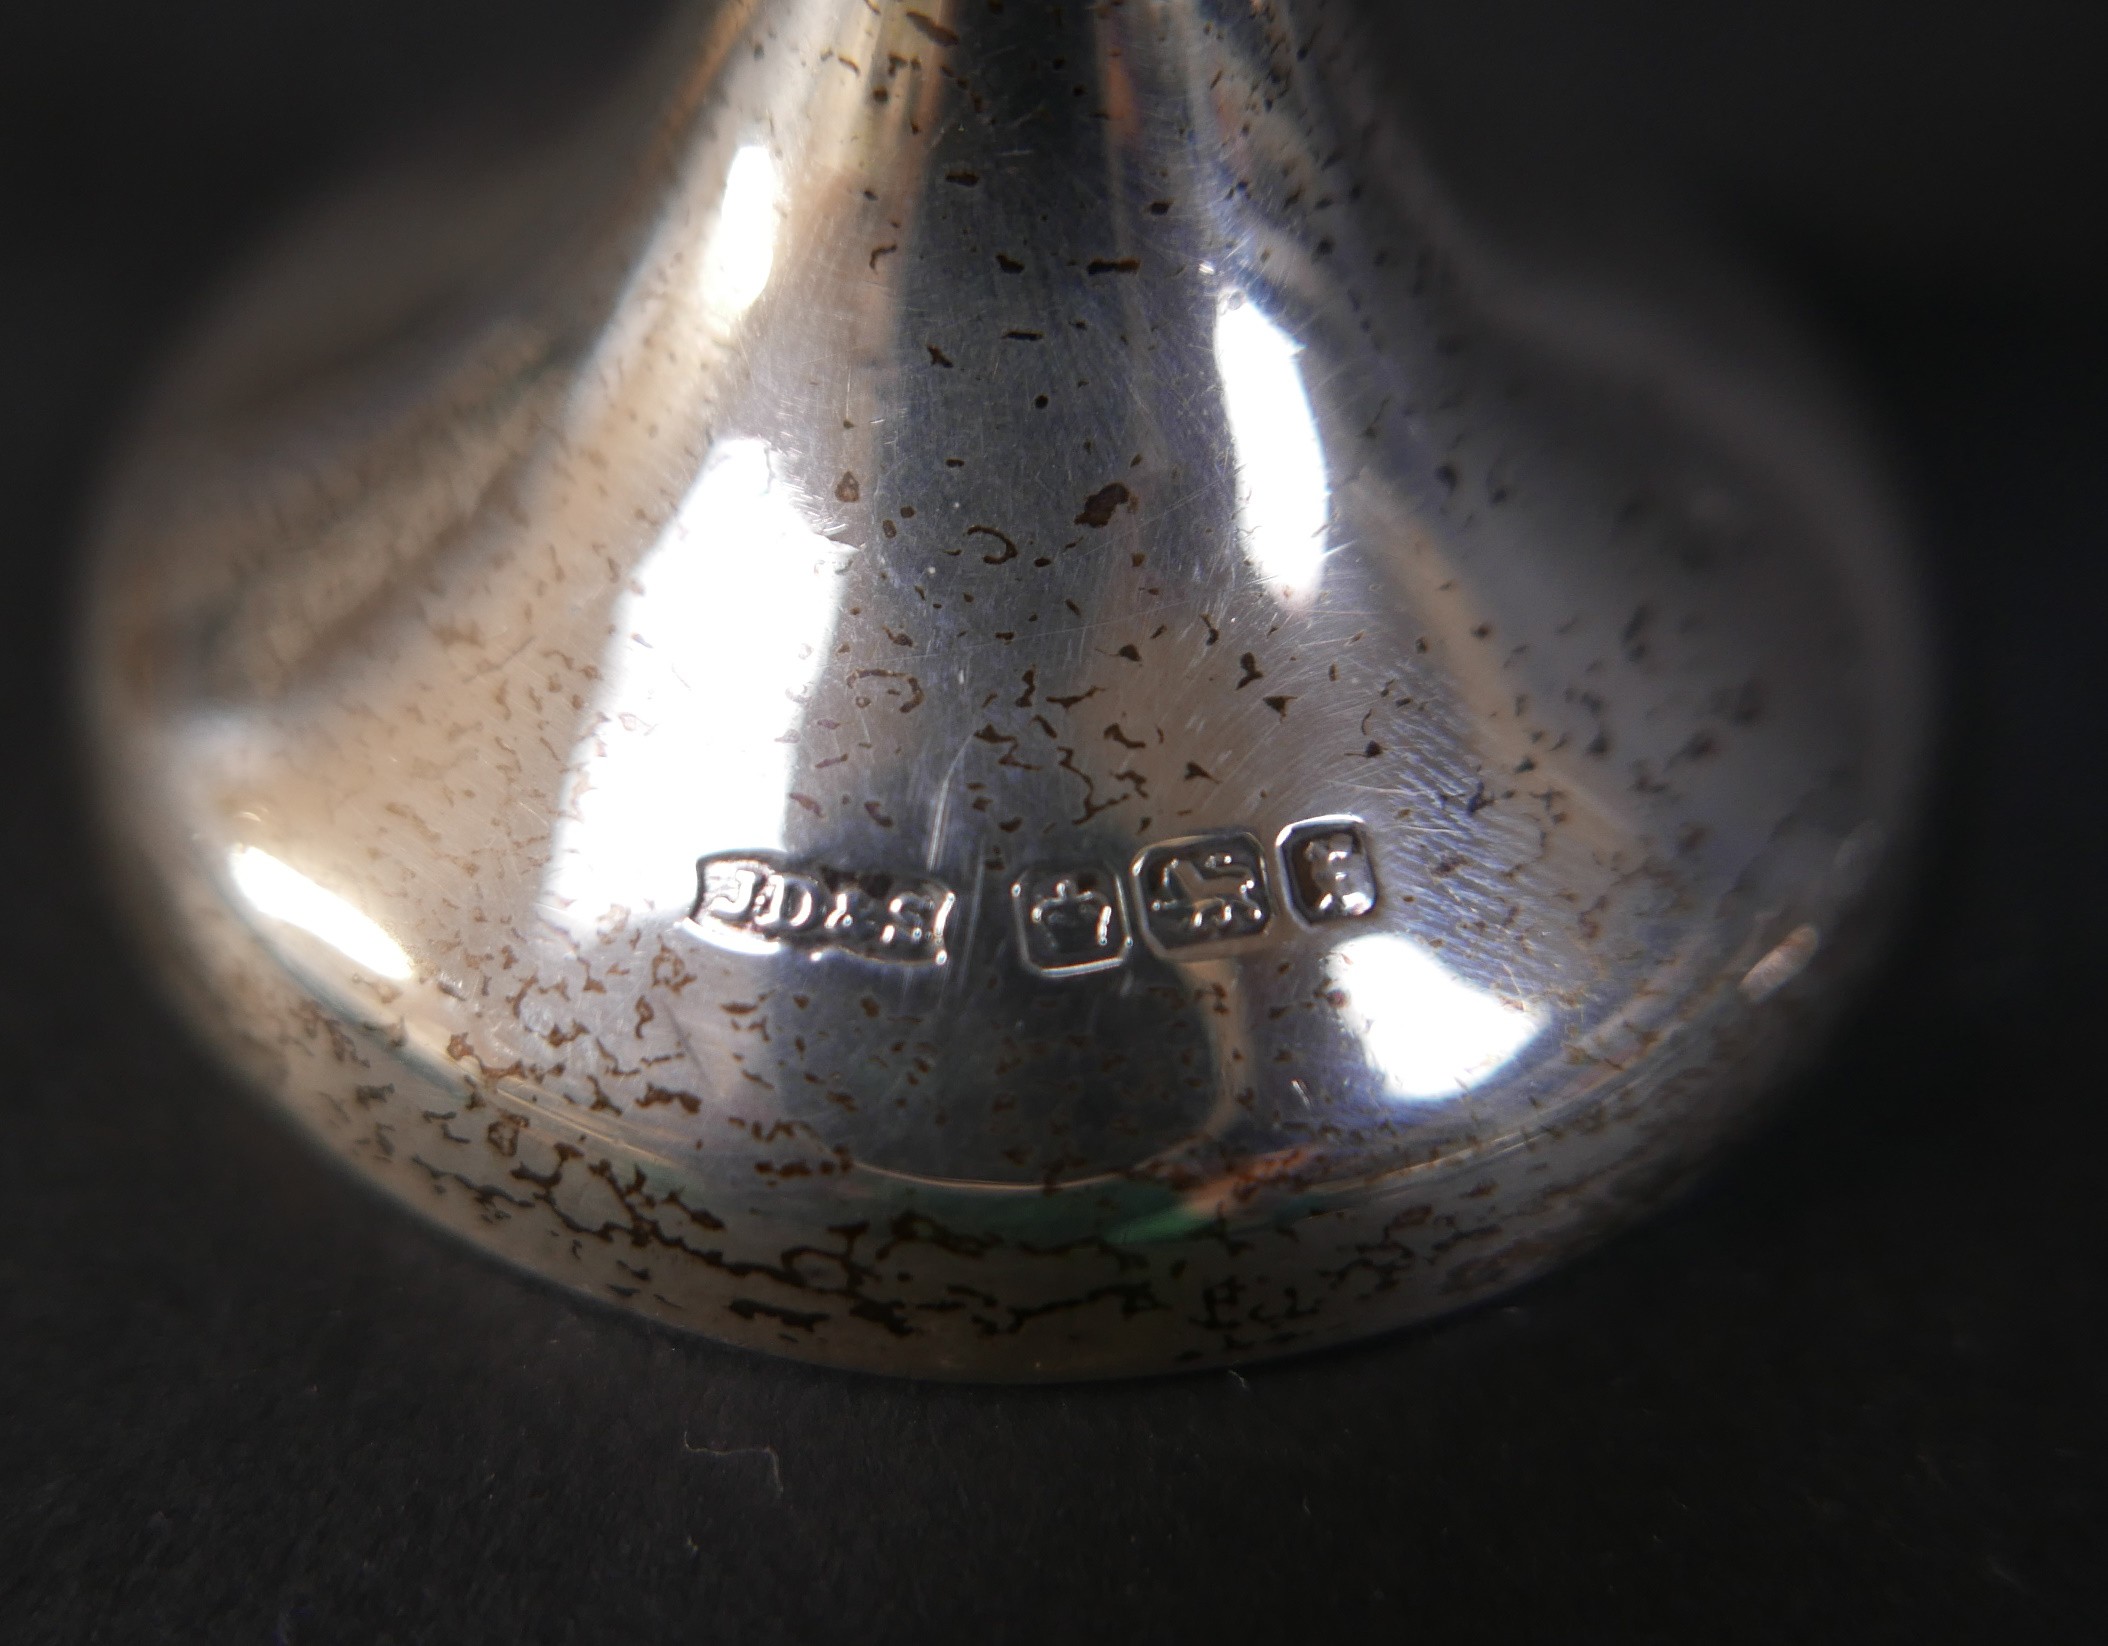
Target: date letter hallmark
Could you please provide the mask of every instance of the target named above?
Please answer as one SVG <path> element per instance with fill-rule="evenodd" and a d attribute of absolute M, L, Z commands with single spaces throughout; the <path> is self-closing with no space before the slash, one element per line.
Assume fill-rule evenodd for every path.
<path fill-rule="evenodd" d="M 1072 977 L 1124 966 L 1133 946 L 1116 879 L 1094 868 L 1035 871 L 1019 878 L 1011 888 L 1022 956 L 1030 969 L 1048 977 Z"/>
<path fill-rule="evenodd" d="M 1202 947 L 1214 947 L 1260 936 L 1272 923 L 1273 912 L 1259 843 L 1248 834 L 1234 832 L 1163 843 L 1139 854 L 1131 870 L 1145 931 L 1153 946 L 1167 955 L 1185 954 Z"/>
<path fill-rule="evenodd" d="M 948 961 L 947 936 L 957 900 L 952 890 L 937 883 L 882 874 L 850 874 L 820 866 L 788 866 L 772 853 L 711 856 L 698 862 L 699 894 L 688 921 L 699 934 L 715 945 L 744 953 L 766 953 L 789 947 L 813 955 L 837 952 L 872 961 L 915 966 L 942 966 Z"/>
<path fill-rule="evenodd" d="M 1330 818 L 1301 823 L 1283 832 L 1280 845 L 1291 901 L 1298 915 L 1309 925 L 1366 917 L 1375 911 L 1379 897 L 1371 856 L 1358 819 Z"/>

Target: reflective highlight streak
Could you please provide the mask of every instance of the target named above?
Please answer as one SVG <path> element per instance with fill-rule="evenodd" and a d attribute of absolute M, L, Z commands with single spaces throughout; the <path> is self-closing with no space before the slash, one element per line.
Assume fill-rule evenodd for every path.
<path fill-rule="evenodd" d="M 612 615 L 614 638 L 602 660 L 603 686 L 571 755 L 543 895 L 544 904 L 572 924 L 590 928 L 615 911 L 685 917 L 697 894 L 697 859 L 719 850 L 768 851 L 784 846 L 784 809 L 802 701 L 824 659 L 850 551 L 812 530 L 793 488 L 776 477 L 767 445 L 742 438 L 718 444 L 661 540 L 640 563 Z"/>
<path fill-rule="evenodd" d="M 1797 928 L 1755 964 L 1740 981 L 1741 993 L 1753 1004 L 1762 1004 L 1794 980 L 1812 961 L 1820 949 L 1821 937 L 1819 930 L 1810 924 Z"/>
<path fill-rule="evenodd" d="M 1322 576 L 1329 516 L 1329 487 L 1319 430 L 1298 360 L 1302 347 L 1240 293 L 1230 293 L 1217 315 L 1214 349 L 1225 409 L 1235 447 L 1239 525 L 1245 554 L 1262 577 L 1293 605 L 1305 605 L 1316 595 Z"/>
<path fill-rule="evenodd" d="M 229 872 L 239 893 L 258 913 L 308 933 L 367 971 L 387 980 L 400 981 L 412 978 L 416 969 L 408 954 L 377 923 L 339 895 L 328 890 L 267 852 L 243 845 L 229 852 Z"/>
<path fill-rule="evenodd" d="M 699 283 L 702 302 L 711 319 L 724 326 L 736 322 L 765 290 L 773 272 L 782 192 L 779 171 L 765 147 L 749 143 L 738 150 L 728 171 L 717 222 L 704 253 Z"/>
<path fill-rule="evenodd" d="M 1483 1083 L 1520 1053 L 1544 1027 L 1537 1013 L 1457 979 L 1419 945 L 1393 934 L 1372 934 L 1344 943 L 1327 958 L 1334 984 L 1349 996 L 1343 1010 L 1373 1065 L 1384 1075 L 1389 1096 L 1415 1102 L 1456 1097 Z"/>

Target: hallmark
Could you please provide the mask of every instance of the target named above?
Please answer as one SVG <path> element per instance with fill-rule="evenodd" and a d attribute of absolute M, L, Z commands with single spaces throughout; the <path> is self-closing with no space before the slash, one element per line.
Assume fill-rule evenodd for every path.
<path fill-rule="evenodd" d="M 1146 936 L 1163 952 L 1180 952 L 1258 937 L 1272 924 L 1272 909 L 1260 846 L 1254 837 L 1237 831 L 1168 842 L 1147 848 L 1134 861 L 1132 873 Z"/>
<path fill-rule="evenodd" d="M 1132 939 L 1116 878 L 1095 868 L 1033 871 L 1017 879 L 1011 889 L 1022 955 L 1028 967 L 1044 976 L 1069 977 L 1122 967 L 1132 950 Z"/>
<path fill-rule="evenodd" d="M 698 864 L 699 894 L 688 920 L 703 936 L 722 946 L 755 953 L 790 947 L 814 954 L 838 951 L 875 961 L 922 966 L 946 964 L 946 938 L 957 898 L 942 884 L 883 874 L 851 874 L 821 866 L 788 866 L 774 854 L 744 853 L 703 858 Z"/>
<path fill-rule="evenodd" d="M 1379 895 L 1371 855 L 1358 818 L 1328 818 L 1297 824 L 1281 834 L 1280 847 L 1291 904 L 1304 922 L 1314 925 L 1365 917 L 1375 912 Z"/>

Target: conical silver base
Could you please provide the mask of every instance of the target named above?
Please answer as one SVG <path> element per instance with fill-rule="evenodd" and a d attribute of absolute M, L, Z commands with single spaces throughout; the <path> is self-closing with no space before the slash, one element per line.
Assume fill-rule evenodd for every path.
<path fill-rule="evenodd" d="M 1161 1370 L 1341 1341 L 1507 1288 L 1617 1223 L 1701 1160 L 1826 1014 L 1869 926 L 1877 866 L 1908 825 L 1922 747 L 1919 627 L 1888 514 L 1825 411 L 1719 376 L 1638 323 L 1553 300 L 1502 272 L 1424 186 L 1336 6 L 1166 0 L 1108 6 L 772 0 L 686 14 L 644 76 L 579 141 L 477 183 L 438 171 L 353 201 L 241 298 L 162 397 L 112 503 L 94 602 L 89 673 L 111 812 L 147 928 L 229 1052 L 336 1151 L 425 1213 L 565 1283 L 729 1341 L 887 1372 L 1021 1379 Z"/>

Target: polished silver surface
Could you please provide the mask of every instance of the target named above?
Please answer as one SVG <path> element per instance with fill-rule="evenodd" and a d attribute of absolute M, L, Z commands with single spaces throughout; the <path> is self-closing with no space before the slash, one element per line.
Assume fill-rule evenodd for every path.
<path fill-rule="evenodd" d="M 640 76 L 579 134 L 527 156 L 385 179 L 312 224 L 228 305 L 149 412 L 106 515 L 89 631 L 89 686 L 125 897 L 218 1042 L 325 1142 L 404 1201 L 517 1263 L 715 1338 L 902 1373 L 1022 1379 L 1155 1371 L 1342 1341 L 1508 1288 L 1626 1219 L 1702 1162 L 1827 1016 L 1867 944 L 1915 796 L 1923 737 L 1919 622 L 1883 495 L 1821 392 L 1715 368 L 1675 330 L 1520 276 L 1488 251 L 1427 181 L 1342 7 L 1208 0 L 1075 5 L 776 0 L 684 12 Z"/>

